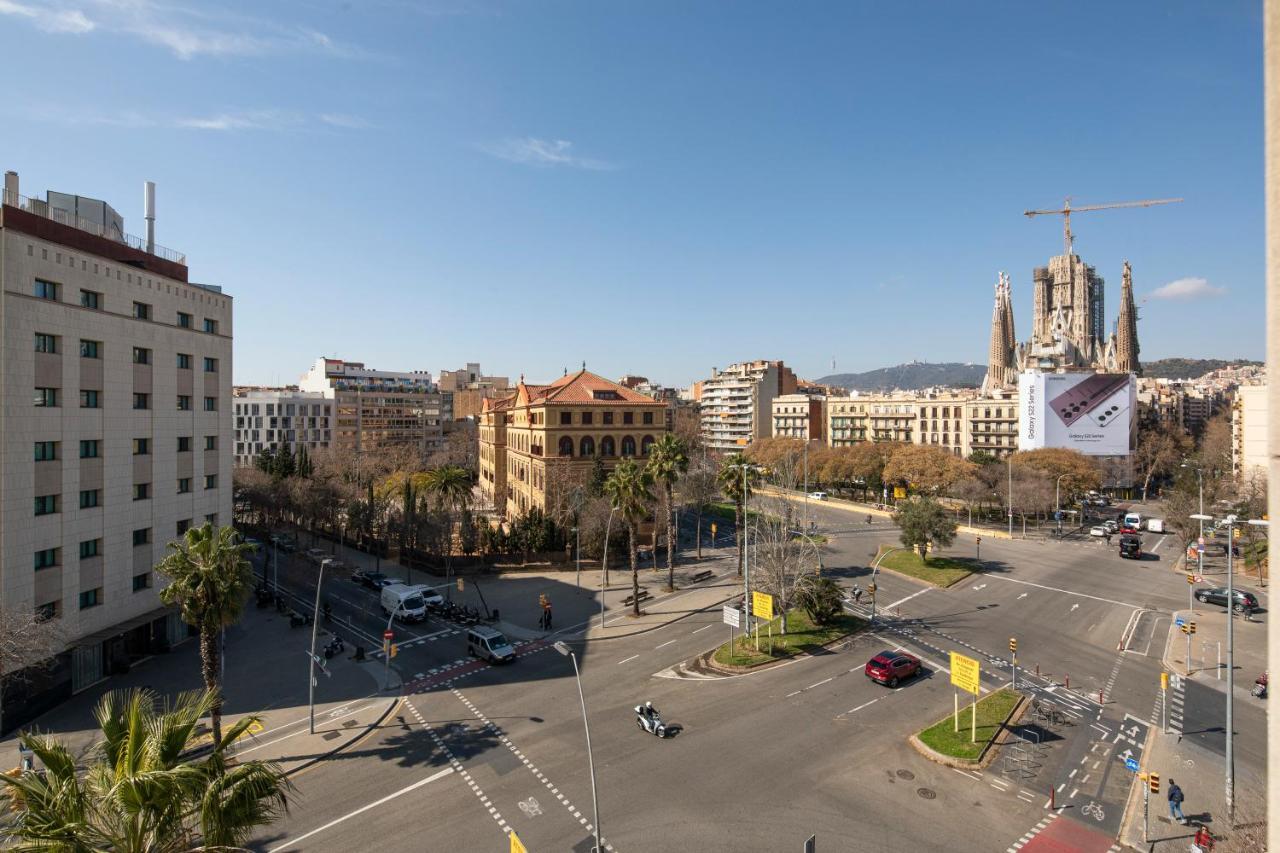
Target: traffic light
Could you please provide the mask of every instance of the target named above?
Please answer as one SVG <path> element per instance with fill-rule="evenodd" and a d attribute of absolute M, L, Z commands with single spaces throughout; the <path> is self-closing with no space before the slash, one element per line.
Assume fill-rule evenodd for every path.
<path fill-rule="evenodd" d="M 464 592 L 464 578 L 460 577 L 456 579 L 456 587 L 459 592 Z"/>
<path fill-rule="evenodd" d="M 1187 574 L 1186 577 L 1187 582 L 1189 585 L 1195 583 L 1194 576 L 1193 574 Z"/>
<path fill-rule="evenodd" d="M 398 653 L 398 644 L 390 644 L 390 657 L 395 658 Z"/>
<path fill-rule="evenodd" d="M 1189 624 L 1189 634 L 1196 634 L 1196 621 L 1191 621 L 1187 624 Z"/>
<path fill-rule="evenodd" d="M 1187 635 L 1190 635 L 1191 631 L 1189 623 L 1184 623 L 1181 627 L 1182 632 Z"/>
<path fill-rule="evenodd" d="M 873 595 L 875 594 L 876 590 L 876 584 L 873 582 L 868 584 L 868 592 Z"/>
<path fill-rule="evenodd" d="M 1158 794 L 1160 790 L 1160 778 L 1159 774 L 1153 772 L 1148 774 L 1148 782 L 1151 793 Z"/>
<path fill-rule="evenodd" d="M 1016 654 L 1017 650 L 1017 639 L 1011 637 L 1009 640 L 1009 649 L 1011 653 Z"/>
<path fill-rule="evenodd" d="M 976 536 L 975 538 L 977 546 L 981 544 L 982 539 L 980 536 Z"/>
<path fill-rule="evenodd" d="M 1162 690 L 1167 690 L 1169 685 L 1169 674 L 1166 670 L 1166 672 L 1161 672 L 1160 685 Z"/>

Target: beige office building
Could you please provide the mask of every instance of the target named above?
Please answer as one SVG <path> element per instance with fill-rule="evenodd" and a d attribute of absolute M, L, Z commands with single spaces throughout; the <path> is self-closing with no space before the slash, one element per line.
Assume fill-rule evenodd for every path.
<path fill-rule="evenodd" d="M 772 402 L 772 436 L 776 438 L 788 438 L 820 442 L 824 440 L 826 429 L 826 412 L 827 398 L 805 394 L 788 394 L 776 397 Z"/>
<path fill-rule="evenodd" d="M 319 358 L 299 382 L 300 391 L 321 393 L 333 401 L 332 447 L 357 453 L 395 446 L 413 447 L 427 455 L 443 446 L 443 423 L 452 419 L 451 399 L 441 393 L 428 371 L 388 371 L 369 368 L 362 363 L 330 358 Z"/>
<path fill-rule="evenodd" d="M 1253 476 L 1267 477 L 1268 465 L 1268 414 L 1267 385 L 1246 385 L 1237 388 L 1232 410 L 1232 451 L 1233 473 L 1238 480 L 1244 481 Z"/>
<path fill-rule="evenodd" d="M 21 196 L 16 173 L 7 173 L 0 215 L 0 284 L 2 296 L 4 368 L 0 388 L 4 470 L 0 485 L 0 602 L 8 611 L 36 611 L 56 619 L 69 645 L 49 669 L 37 671 L 23 690 L 6 689 L 1 727 L 5 732 L 111 673 L 186 636 L 185 626 L 159 602 L 153 567 L 164 556 L 167 543 L 191 525 L 232 523 L 231 451 L 232 299 L 217 288 L 190 283 L 185 257 L 124 233 L 122 217 L 103 201 L 51 192 L 42 200 Z"/>

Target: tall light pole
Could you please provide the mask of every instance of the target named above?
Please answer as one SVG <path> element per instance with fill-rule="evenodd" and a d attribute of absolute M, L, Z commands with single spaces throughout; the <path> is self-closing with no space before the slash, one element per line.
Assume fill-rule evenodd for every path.
<path fill-rule="evenodd" d="M 1199 519 L 1198 560 L 1198 573 L 1203 576 L 1203 566 L 1204 552 L 1203 548 L 1204 528 L 1204 520 L 1211 517 L 1204 514 L 1203 483 L 1203 468 L 1192 466 L 1185 462 L 1179 466 L 1185 468 L 1194 468 L 1197 474 L 1198 482 L 1199 504 L 1198 516 L 1193 516 Z"/>
<path fill-rule="evenodd" d="M 333 562 L 333 558 L 326 558 L 320 562 L 320 570 L 316 585 L 315 603 L 313 613 L 313 626 L 309 657 L 309 730 L 311 734 L 315 734 L 314 694 L 316 683 L 316 648 L 319 618 L 320 600 L 325 567 Z"/>
<path fill-rule="evenodd" d="M 873 572 L 869 582 L 871 599 L 871 619 L 874 623 L 876 608 L 876 598 L 874 586 L 876 576 L 880 562 L 888 555 L 897 551 L 909 550 L 903 547 L 895 547 L 887 550 L 877 557 L 872 566 Z"/>
<path fill-rule="evenodd" d="M 600 597 L 601 601 L 600 625 L 603 630 L 605 624 L 605 598 L 607 574 L 608 550 L 612 520 L 616 511 L 617 507 L 611 507 L 610 512 L 606 526 L 606 534 L 601 561 L 601 593 Z"/>
<path fill-rule="evenodd" d="M 555 641 L 554 646 L 558 652 L 570 658 L 573 663 L 574 671 L 580 697 L 587 748 L 593 800 L 595 853 L 602 851 L 600 822 L 596 782 L 588 719 L 580 674 L 575 653 L 562 641 Z"/>
<path fill-rule="evenodd" d="M 1013 537 L 1013 521 L 1012 490 L 1012 453 L 1007 457 L 1008 469 L 1008 535 L 1011 540 Z"/>
<path fill-rule="evenodd" d="M 580 576 L 581 565 L 580 562 L 580 536 L 578 526 L 573 526 L 572 531 L 575 535 L 575 585 L 581 587 Z"/>
<path fill-rule="evenodd" d="M 752 464 L 744 461 L 736 466 L 742 469 L 743 528 L 740 532 L 742 537 L 744 596 L 743 606 L 747 616 L 748 630 L 750 626 L 751 608 L 749 574 L 749 546 L 748 537 L 749 531 L 748 480 L 747 475 L 748 469 L 754 467 Z"/>
<path fill-rule="evenodd" d="M 1061 536 L 1061 526 L 1060 491 L 1060 481 L 1068 474 L 1063 474 L 1058 477 L 1055 482 L 1055 517 L 1057 525 L 1057 531 L 1059 536 Z"/>

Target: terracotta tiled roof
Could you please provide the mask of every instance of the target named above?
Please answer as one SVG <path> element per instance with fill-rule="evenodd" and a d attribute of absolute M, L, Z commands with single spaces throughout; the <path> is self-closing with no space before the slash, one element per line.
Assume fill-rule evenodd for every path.
<path fill-rule="evenodd" d="M 581 370 L 544 385 L 532 385 L 521 382 L 518 386 L 512 405 L 540 405 L 548 403 L 583 405 L 617 406 L 622 405 L 644 405 L 661 407 L 666 405 L 648 396 L 629 389 L 620 384 L 585 370 Z"/>

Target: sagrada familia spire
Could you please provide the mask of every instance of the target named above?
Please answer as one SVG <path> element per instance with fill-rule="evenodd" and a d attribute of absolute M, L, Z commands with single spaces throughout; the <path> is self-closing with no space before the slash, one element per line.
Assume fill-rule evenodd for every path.
<path fill-rule="evenodd" d="M 1032 335 L 1028 342 L 1019 345 L 1015 336 L 1009 276 L 1002 272 L 996 285 L 990 342 L 988 371 L 983 384 L 984 392 L 1015 387 L 1019 371 L 1028 369 L 1088 371 L 1141 374 L 1137 333 L 1137 313 L 1133 297 L 1131 265 L 1124 262 L 1119 314 L 1114 333 L 1104 339 L 1104 282 L 1094 268 L 1084 263 L 1077 254 L 1051 257 L 1049 266 L 1035 269 Z"/>

